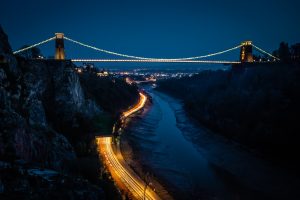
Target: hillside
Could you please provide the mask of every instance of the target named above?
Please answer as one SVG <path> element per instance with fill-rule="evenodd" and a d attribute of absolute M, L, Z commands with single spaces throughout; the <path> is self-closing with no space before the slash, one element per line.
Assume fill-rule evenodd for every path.
<path fill-rule="evenodd" d="M 179 79 L 172 79 L 159 82 L 159 89 L 177 97 L 183 100 L 186 111 L 197 121 L 215 132 L 225 136 L 261 153 L 267 157 L 280 162 L 287 162 L 298 163 L 297 154 L 299 147 L 299 136 L 298 115 L 300 112 L 300 79 L 300 67 L 296 64 L 282 64 L 260 64 L 252 67 L 242 68 L 225 71 L 204 71 L 196 75 Z"/>

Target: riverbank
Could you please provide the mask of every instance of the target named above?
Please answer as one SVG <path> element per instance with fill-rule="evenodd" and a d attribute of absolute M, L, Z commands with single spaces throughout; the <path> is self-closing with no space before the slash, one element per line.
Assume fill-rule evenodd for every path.
<path fill-rule="evenodd" d="M 120 150 L 124 159 L 128 165 L 132 168 L 132 170 L 136 173 L 141 177 L 145 178 L 146 174 L 149 174 L 150 179 L 152 183 L 152 187 L 158 194 L 162 199 L 167 200 L 171 200 L 174 198 L 171 196 L 176 196 L 175 191 L 177 190 L 174 185 L 169 184 L 160 176 L 156 176 L 156 172 L 152 169 L 143 164 L 142 159 L 141 161 L 140 156 L 144 156 L 139 154 L 139 152 L 136 152 L 135 145 L 130 142 L 126 136 L 128 129 L 129 128 L 135 124 L 134 119 L 139 120 L 144 117 L 151 108 L 152 104 L 152 100 L 150 95 L 147 95 L 149 100 L 147 102 L 142 110 L 138 112 L 133 116 L 125 120 L 123 128 L 125 129 L 123 134 L 121 134 L 120 145 Z"/>
<path fill-rule="evenodd" d="M 297 157 L 299 136 L 298 115 L 300 111 L 300 107 L 299 103 L 300 99 L 299 93 L 300 85 L 299 79 L 300 69 L 299 65 L 286 63 L 265 64 L 261 63 L 252 67 L 234 68 L 230 70 L 222 71 L 204 71 L 191 77 L 186 77 L 179 79 L 169 79 L 158 83 L 158 90 L 169 94 L 183 101 L 185 110 L 193 119 L 214 132 L 237 142 L 257 152 L 266 159 L 277 165 L 280 165 L 299 174 L 298 170 L 299 164 Z"/>
<path fill-rule="evenodd" d="M 149 110 L 138 115 L 139 120 L 133 120 L 124 135 L 132 149 L 133 155 L 129 153 L 138 164 L 142 163 L 135 168 L 142 168 L 142 172 L 149 171 L 155 172 L 155 176 L 162 180 L 165 187 L 174 196 L 179 199 L 195 199 L 199 198 L 210 199 L 231 199 L 235 198 L 248 199 L 283 199 L 290 196 L 299 196 L 297 186 L 300 183 L 298 179 L 288 172 L 275 167 L 258 158 L 250 152 L 246 151 L 237 144 L 218 135 L 214 134 L 192 122 L 186 114 L 180 101 L 176 100 L 169 96 L 160 93 L 154 92 L 153 103 Z M 172 115 L 170 117 L 162 116 L 166 112 Z M 162 122 L 166 124 L 167 129 L 163 129 Z M 177 144 L 178 138 L 180 142 L 185 141 L 184 143 Z M 170 123 L 164 120 L 167 119 L 171 119 Z M 170 106 L 167 110 L 163 107 Z M 169 113 L 171 108 L 173 114 Z M 172 127 L 174 122 L 176 127 Z M 183 185 L 188 185 L 188 189 Z M 174 187 L 177 191 L 173 192 Z"/>
<path fill-rule="evenodd" d="M 163 116 L 157 116 L 157 113 L 161 113 L 161 109 L 157 103 L 158 97 L 151 94 L 153 98 L 153 105 L 148 105 L 146 109 L 137 116 L 137 120 L 132 120 L 122 136 L 122 151 L 130 153 L 125 154 L 127 160 L 134 160 L 130 163 L 135 170 L 142 174 L 149 172 L 153 174 L 167 190 L 173 196 L 177 199 L 183 199 L 200 198 L 194 193 L 201 193 L 201 198 L 209 199 L 214 198 L 212 194 L 199 188 L 202 191 L 198 191 L 197 186 L 193 185 L 193 180 L 189 179 L 194 175 L 188 169 L 184 171 L 178 170 L 177 161 L 174 161 L 174 156 L 183 153 L 180 152 L 185 145 L 177 145 L 173 146 L 172 143 L 161 146 L 160 142 L 162 141 L 173 140 L 172 137 L 164 137 L 158 136 L 155 130 L 157 127 L 160 129 L 159 121 L 161 121 Z M 170 134 L 174 133 L 174 134 L 179 136 L 178 141 L 185 140 L 172 124 L 162 132 Z M 195 154 L 195 150 L 191 149 L 192 145 L 191 144 L 186 152 L 186 156 L 183 155 L 182 158 L 187 157 L 191 157 Z M 190 163 L 192 168 L 194 163 Z"/>
<path fill-rule="evenodd" d="M 136 174 L 125 161 L 119 148 L 119 138 L 112 139 L 114 138 L 110 136 L 100 136 L 96 138 L 99 151 L 99 154 L 113 178 L 120 189 L 125 191 L 124 194 L 127 197 L 134 199 L 146 198 L 149 199 L 160 199 L 160 197 L 156 194 L 155 189 L 151 187 L 154 183 L 146 180 Z M 120 120 L 123 125 L 125 120 L 128 120 L 128 116 L 129 116 L 143 108 L 147 100 L 147 96 L 140 92 L 139 94 L 140 96 L 139 101 L 133 106 L 129 109 L 123 112 Z M 118 127 L 116 131 L 120 133 L 122 126 Z M 125 193 L 130 193 L 129 195 Z"/>

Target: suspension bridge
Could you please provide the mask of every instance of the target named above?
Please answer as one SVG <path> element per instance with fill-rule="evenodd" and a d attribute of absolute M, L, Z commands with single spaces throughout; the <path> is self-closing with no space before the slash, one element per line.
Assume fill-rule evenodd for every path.
<path fill-rule="evenodd" d="M 93 50 L 99 52 L 111 55 L 117 56 L 117 59 L 104 59 L 106 58 L 98 59 L 94 59 L 74 58 L 68 59 L 74 62 L 123 62 L 160 63 L 193 63 L 216 64 L 236 64 L 245 63 L 262 62 L 259 60 L 255 60 L 253 57 L 253 49 L 255 49 L 262 54 L 270 58 L 268 62 L 274 62 L 279 61 L 279 59 L 261 48 L 258 47 L 251 42 L 253 41 L 245 41 L 238 45 L 224 50 L 204 55 L 190 57 L 176 58 L 158 58 L 144 57 L 125 54 L 111 51 L 99 48 L 76 40 L 70 38 L 66 36 L 62 33 L 55 33 L 55 36 L 42 41 L 27 47 L 17 50 L 12 53 L 17 54 L 31 49 L 49 42 L 55 40 L 55 54 L 54 58 L 57 60 L 65 60 L 65 40 L 73 43 Z M 240 49 L 240 61 L 215 60 L 205 60 L 205 59 L 233 51 L 239 49 Z"/>

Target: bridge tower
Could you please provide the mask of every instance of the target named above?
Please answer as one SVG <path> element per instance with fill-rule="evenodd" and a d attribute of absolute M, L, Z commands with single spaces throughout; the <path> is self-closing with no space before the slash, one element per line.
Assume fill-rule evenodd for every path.
<path fill-rule="evenodd" d="M 55 33 L 56 38 L 55 39 L 55 59 L 58 60 L 63 60 L 65 59 L 64 44 L 64 34 L 62 33 Z"/>
<path fill-rule="evenodd" d="M 242 47 L 241 45 L 240 58 L 241 63 L 249 62 L 253 62 L 252 47 L 252 41 L 245 41 L 241 43 Z"/>

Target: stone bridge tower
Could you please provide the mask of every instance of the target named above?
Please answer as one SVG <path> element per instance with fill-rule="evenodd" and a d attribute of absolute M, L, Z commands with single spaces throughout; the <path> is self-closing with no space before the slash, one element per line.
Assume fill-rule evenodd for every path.
<path fill-rule="evenodd" d="M 240 58 L 241 63 L 249 62 L 253 62 L 252 47 L 252 41 L 245 41 L 241 43 L 242 47 L 241 45 Z"/>
<path fill-rule="evenodd" d="M 65 59 L 64 44 L 64 34 L 62 33 L 55 33 L 56 38 L 55 41 L 55 59 L 58 60 L 63 60 Z"/>

